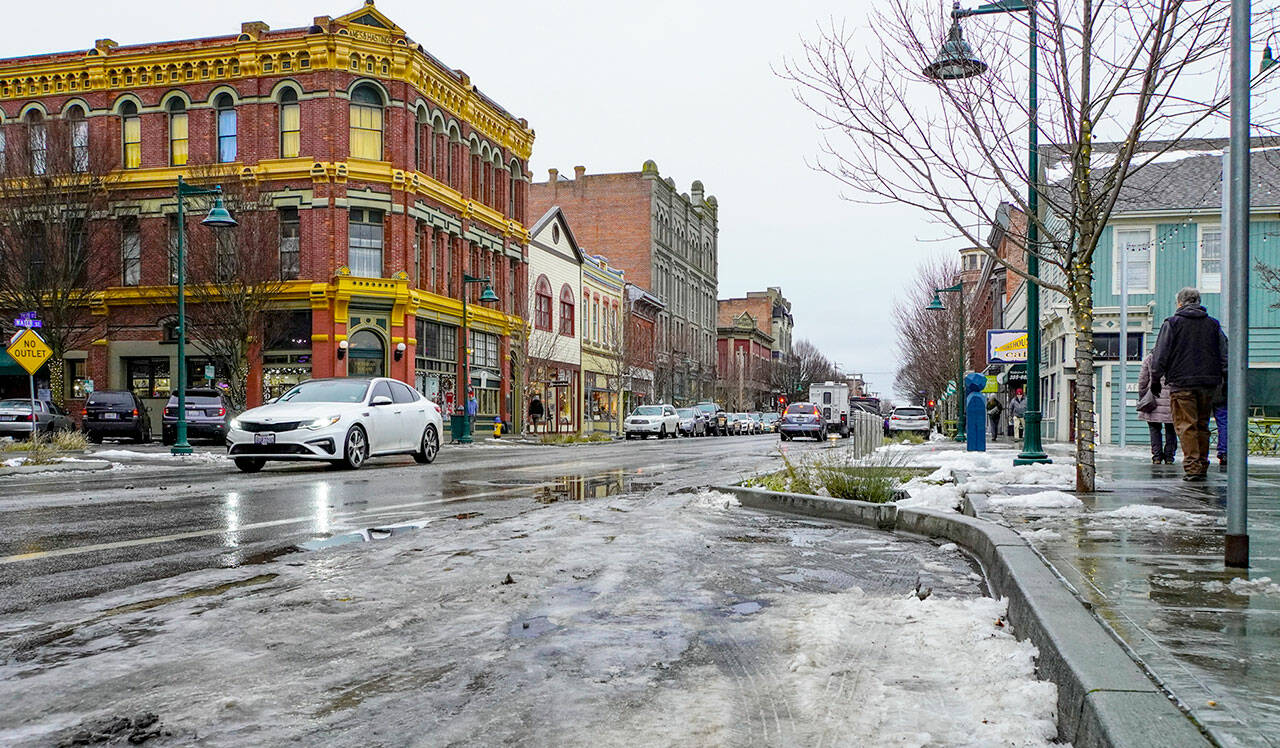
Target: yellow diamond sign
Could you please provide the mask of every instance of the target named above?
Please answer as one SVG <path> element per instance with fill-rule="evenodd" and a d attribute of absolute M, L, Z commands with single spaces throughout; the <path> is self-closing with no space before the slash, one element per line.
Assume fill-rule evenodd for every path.
<path fill-rule="evenodd" d="M 48 360 L 52 355 L 53 351 L 33 329 L 26 329 L 16 335 L 11 340 L 7 348 L 7 353 L 25 369 L 29 374 L 34 375 Z"/>

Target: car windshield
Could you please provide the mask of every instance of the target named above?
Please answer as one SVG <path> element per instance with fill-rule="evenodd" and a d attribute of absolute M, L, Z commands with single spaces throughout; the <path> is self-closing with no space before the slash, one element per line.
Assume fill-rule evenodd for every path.
<path fill-rule="evenodd" d="M 924 408 L 899 408 L 894 413 L 900 417 L 911 417 L 913 418 L 924 417 L 925 413 Z"/>
<path fill-rule="evenodd" d="M 777 413 L 767 413 L 762 415 L 762 420 L 765 422 L 772 422 L 778 420 L 779 416 Z"/>
<path fill-rule="evenodd" d="M 809 404 L 793 404 L 787 408 L 786 413 L 788 415 L 811 415 L 817 412 L 816 406 Z"/>
<path fill-rule="evenodd" d="M 328 379 L 330 380 L 311 380 L 300 384 L 291 389 L 279 398 L 279 402 L 291 402 L 295 403 L 314 402 L 337 403 L 358 403 L 363 401 L 369 385 L 367 380 L 358 380 Z"/>
<path fill-rule="evenodd" d="M 642 416 L 659 416 L 663 414 L 663 409 L 659 406 L 640 406 L 633 411 L 633 415 Z"/>
<path fill-rule="evenodd" d="M 694 406 L 698 409 L 706 413 L 713 414 L 716 412 L 717 408 L 714 403 L 701 403 Z"/>
<path fill-rule="evenodd" d="M 0 401 L 0 409 L 19 410 L 31 412 L 31 404 L 30 400 L 24 399 L 6 399 Z"/>
<path fill-rule="evenodd" d="M 696 409 L 692 408 L 682 408 L 677 410 L 678 415 L 683 418 L 691 418 L 696 417 L 697 413 Z"/>

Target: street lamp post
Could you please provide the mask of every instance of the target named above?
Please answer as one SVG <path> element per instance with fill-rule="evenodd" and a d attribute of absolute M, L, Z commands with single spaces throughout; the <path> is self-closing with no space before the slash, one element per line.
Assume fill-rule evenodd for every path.
<path fill-rule="evenodd" d="M 460 347 L 462 362 L 463 380 L 460 395 L 464 425 L 462 432 L 457 441 L 468 445 L 473 442 L 471 413 L 468 413 L 470 384 L 470 352 L 467 286 L 473 283 L 483 283 L 484 287 L 479 298 L 480 302 L 486 303 L 497 302 L 499 298 L 493 290 L 490 277 L 474 277 L 464 273 L 462 277 L 462 339 Z"/>
<path fill-rule="evenodd" d="M 237 223 L 223 205 L 221 185 L 210 189 L 189 186 L 179 175 L 176 192 L 177 206 L 177 328 L 177 417 L 175 429 L 175 441 L 170 452 L 175 455 L 187 455 L 193 452 L 187 436 L 186 388 L 186 352 L 185 348 L 186 332 L 185 305 L 185 197 L 215 196 L 215 204 L 201 224 L 214 229 L 226 229 L 235 227 Z"/>
<path fill-rule="evenodd" d="M 950 287 L 935 290 L 935 297 L 925 309 L 931 311 L 942 311 L 946 308 L 941 301 L 940 294 L 945 292 L 950 293 L 957 293 L 958 307 L 957 363 L 958 367 L 955 383 L 957 411 L 957 429 L 955 437 L 955 441 L 963 441 L 966 427 L 966 417 L 964 405 L 965 396 L 963 382 L 965 368 L 964 364 L 965 334 L 966 329 L 964 319 L 964 296 L 963 281 Z"/>
<path fill-rule="evenodd" d="M 1030 53 L 1029 64 L 1028 223 L 1026 248 L 1027 256 L 1027 382 L 1025 386 L 1026 404 L 1023 450 L 1015 459 L 1015 465 L 1050 462 L 1042 447 L 1039 381 L 1040 353 L 1039 302 L 1038 212 L 1038 102 L 1037 81 L 1038 73 L 1037 14 L 1032 6 L 1033 0 L 1002 0 L 970 10 L 962 10 L 956 0 L 951 14 L 953 21 L 949 36 L 932 63 L 925 68 L 924 73 L 935 80 L 955 80 L 981 75 L 988 69 L 961 35 L 959 20 L 969 16 L 1029 11 L 1029 31 Z"/>

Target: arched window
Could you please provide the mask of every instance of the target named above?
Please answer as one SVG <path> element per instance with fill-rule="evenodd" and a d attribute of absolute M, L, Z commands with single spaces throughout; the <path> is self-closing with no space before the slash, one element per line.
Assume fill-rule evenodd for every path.
<path fill-rule="evenodd" d="M 232 96 L 227 93 L 221 93 L 215 100 L 215 108 L 217 112 L 217 128 L 218 162 L 223 163 L 229 163 L 237 160 L 237 114 Z"/>
<path fill-rule="evenodd" d="M 280 95 L 280 158 L 294 158 L 300 156 L 300 106 L 297 93 L 293 88 L 285 88 Z"/>
<path fill-rule="evenodd" d="M 170 166 L 184 166 L 188 160 L 188 117 L 185 104 L 181 99 L 175 97 L 170 100 L 166 107 L 169 114 Z"/>
<path fill-rule="evenodd" d="M 445 164 L 444 171 L 445 183 L 452 187 L 457 187 L 455 184 L 455 152 L 457 148 L 456 133 L 450 133 L 445 150 L 444 157 Z"/>
<path fill-rule="evenodd" d="M 351 94 L 350 107 L 350 157 L 374 160 L 382 160 L 383 150 L 383 103 L 380 93 L 372 85 L 364 84 L 357 87 Z"/>
<path fill-rule="evenodd" d="M 27 129 L 27 143 L 30 161 L 31 175 L 44 175 L 47 170 L 47 135 L 43 115 L 40 111 L 33 109 L 25 115 L 24 121 Z"/>
<path fill-rule="evenodd" d="M 429 172 L 431 161 L 431 150 L 433 138 L 431 123 L 425 111 L 419 111 L 415 124 L 414 153 L 414 167 L 417 171 L 425 173 Z"/>
<path fill-rule="evenodd" d="M 573 291 L 567 283 L 562 288 L 560 296 L 560 308 L 559 331 L 560 335 L 573 336 L 574 332 L 575 303 Z"/>
<path fill-rule="evenodd" d="M 89 128 L 84 109 L 78 105 L 74 105 L 67 110 L 65 117 L 69 124 L 70 135 L 71 163 L 73 170 L 80 173 L 87 172 L 89 165 Z"/>
<path fill-rule="evenodd" d="M 537 280 L 535 291 L 534 315 L 535 327 L 541 330 L 552 331 L 552 300 L 550 284 L 546 276 L 542 275 Z"/>
<path fill-rule="evenodd" d="M 141 123 L 136 104 L 131 101 L 125 101 L 120 108 L 122 126 L 123 162 L 124 168 L 129 169 L 139 168 L 141 161 Z"/>
<path fill-rule="evenodd" d="M 508 189 L 508 201 L 506 214 L 510 217 L 515 217 L 517 214 L 517 185 L 521 178 L 520 164 L 516 161 L 512 161 L 510 167 Z"/>

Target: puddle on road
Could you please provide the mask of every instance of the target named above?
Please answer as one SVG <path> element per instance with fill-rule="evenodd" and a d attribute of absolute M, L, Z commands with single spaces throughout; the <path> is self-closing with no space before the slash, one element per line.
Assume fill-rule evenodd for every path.
<path fill-rule="evenodd" d="M 371 697 L 396 692 L 414 690 L 438 681 L 453 670 L 454 666 L 450 664 L 426 669 L 382 675 L 349 686 L 341 690 L 326 704 L 314 713 L 315 717 L 322 718 L 344 710 L 355 708 Z"/>
<path fill-rule="evenodd" d="M 538 616 L 513 623 L 509 628 L 509 635 L 516 638 L 532 639 L 559 628 L 545 616 Z"/>
<path fill-rule="evenodd" d="M 730 615 L 750 615 L 758 612 L 763 609 L 765 604 L 759 601 L 744 601 L 730 606 Z"/>

